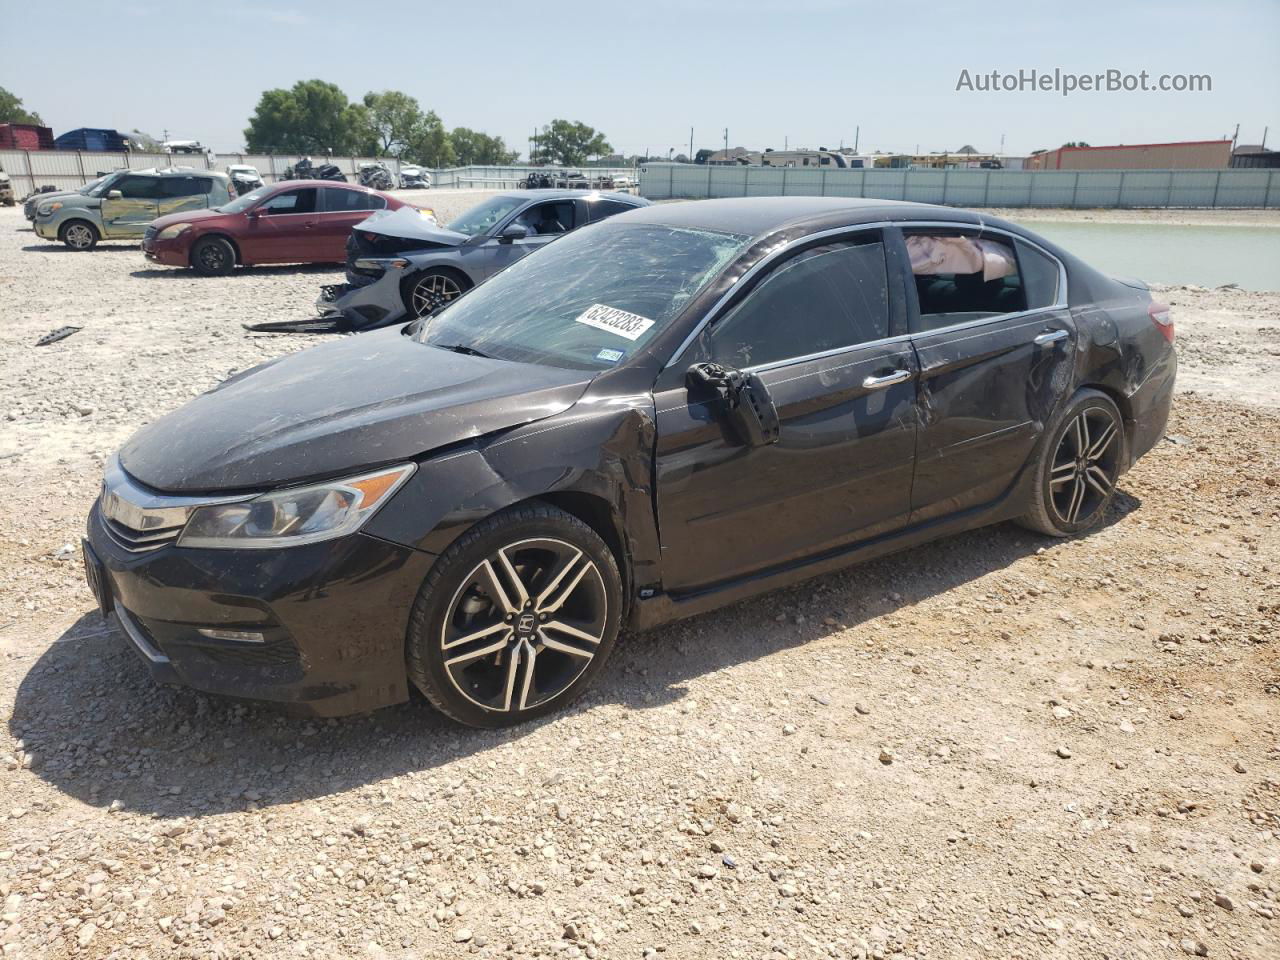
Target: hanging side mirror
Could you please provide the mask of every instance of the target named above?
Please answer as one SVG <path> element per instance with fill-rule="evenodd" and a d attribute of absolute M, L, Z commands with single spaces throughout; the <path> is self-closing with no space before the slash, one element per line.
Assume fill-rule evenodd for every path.
<path fill-rule="evenodd" d="M 686 372 L 686 383 L 692 400 L 710 403 L 718 416 L 724 419 L 741 442 L 749 446 L 760 446 L 775 443 L 779 438 L 779 419 L 778 412 L 766 385 L 755 373 L 747 373 L 712 362 L 693 364 Z"/>

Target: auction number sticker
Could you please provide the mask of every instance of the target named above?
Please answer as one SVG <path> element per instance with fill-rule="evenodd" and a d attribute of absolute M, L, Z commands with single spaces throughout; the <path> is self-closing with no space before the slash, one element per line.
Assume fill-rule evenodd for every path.
<path fill-rule="evenodd" d="M 634 342 L 654 324 L 653 320 L 627 311 L 601 304 L 593 304 L 576 317 L 575 321 L 615 334 Z"/>

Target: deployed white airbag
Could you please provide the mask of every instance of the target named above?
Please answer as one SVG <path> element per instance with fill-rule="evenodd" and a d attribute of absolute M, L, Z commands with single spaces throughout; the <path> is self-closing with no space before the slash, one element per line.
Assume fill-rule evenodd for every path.
<path fill-rule="evenodd" d="M 984 282 L 1002 278 L 1016 273 L 1016 263 L 1012 251 L 1005 245 L 995 241 L 959 236 L 913 235 L 905 238 L 913 274 L 918 275 L 983 273 Z"/>

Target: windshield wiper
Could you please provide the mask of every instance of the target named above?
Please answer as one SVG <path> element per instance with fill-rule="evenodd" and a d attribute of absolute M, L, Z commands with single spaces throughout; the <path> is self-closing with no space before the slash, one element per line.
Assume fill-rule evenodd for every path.
<path fill-rule="evenodd" d="M 484 358 L 493 359 L 490 355 L 473 347 L 463 344 L 443 344 L 433 343 L 432 345 L 442 349 L 448 350 L 456 353 Z"/>

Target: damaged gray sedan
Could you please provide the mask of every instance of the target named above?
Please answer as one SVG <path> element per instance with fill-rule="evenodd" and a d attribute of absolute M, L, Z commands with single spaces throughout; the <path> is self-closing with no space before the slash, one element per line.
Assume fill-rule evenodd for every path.
<path fill-rule="evenodd" d="M 626 211 L 649 205 L 647 200 L 627 194 L 573 190 L 522 190 L 496 194 L 444 226 L 437 226 L 411 210 L 375 214 L 357 226 L 348 242 L 347 283 L 323 287 L 316 306 L 320 316 L 353 330 L 372 329 L 431 315 L 477 284 L 559 236 Z"/>

